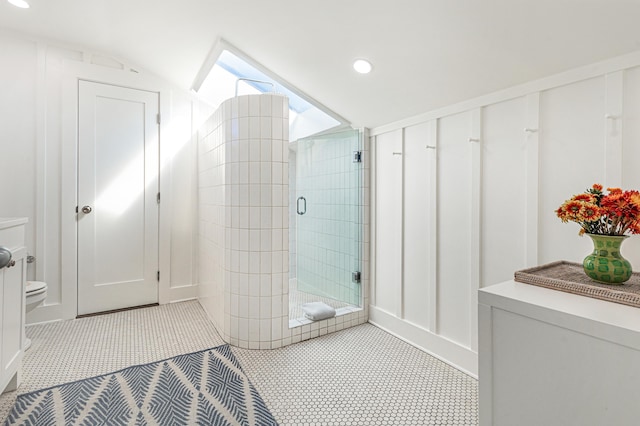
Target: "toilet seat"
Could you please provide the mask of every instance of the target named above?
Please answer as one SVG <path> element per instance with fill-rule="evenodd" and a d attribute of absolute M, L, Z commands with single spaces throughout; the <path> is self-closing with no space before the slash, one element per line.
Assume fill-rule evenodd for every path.
<path fill-rule="evenodd" d="M 26 290 L 26 295 L 29 296 L 34 296 L 43 293 L 47 291 L 47 285 L 45 282 L 35 281 L 27 281 Z"/>

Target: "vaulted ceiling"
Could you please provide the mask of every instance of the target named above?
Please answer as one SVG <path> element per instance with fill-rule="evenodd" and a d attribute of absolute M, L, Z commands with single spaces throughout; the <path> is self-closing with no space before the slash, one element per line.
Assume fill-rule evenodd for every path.
<path fill-rule="evenodd" d="M 374 127 L 514 85 L 640 49 L 640 1 L 634 0 L 224 0 L 28 0 L 32 7 L 26 11 L 0 0 L 0 28 L 86 48 L 116 57 L 160 75 L 188 90 L 217 37 L 222 37 L 266 67 L 358 126 Z M 372 74 L 357 75 L 350 65 L 357 56 L 367 58 L 375 65 Z"/>

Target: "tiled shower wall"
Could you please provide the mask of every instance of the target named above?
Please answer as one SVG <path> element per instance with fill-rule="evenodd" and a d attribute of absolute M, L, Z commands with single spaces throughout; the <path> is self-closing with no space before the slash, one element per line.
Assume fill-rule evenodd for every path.
<path fill-rule="evenodd" d="M 198 163 L 199 189 L 199 300 L 225 342 L 244 348 L 257 349 L 276 348 L 366 322 L 368 311 L 368 298 L 366 289 L 364 297 L 365 309 L 322 321 L 301 323 L 299 327 L 289 328 L 288 308 L 289 232 L 288 102 L 286 97 L 276 94 L 238 96 L 225 101 L 199 131 Z M 368 255 L 363 266 L 364 279 L 363 288 L 368 284 Z M 368 253 L 368 239 L 364 243 Z M 368 204 L 368 194 L 363 201 Z"/>
<path fill-rule="evenodd" d="M 271 348 L 274 341 L 281 345 L 283 324 L 288 325 L 288 306 L 285 302 L 288 294 L 288 103 L 285 96 L 271 94 L 236 97 L 225 101 L 204 126 L 201 136 L 199 165 L 200 209 L 200 300 L 226 342 L 245 348 Z"/>

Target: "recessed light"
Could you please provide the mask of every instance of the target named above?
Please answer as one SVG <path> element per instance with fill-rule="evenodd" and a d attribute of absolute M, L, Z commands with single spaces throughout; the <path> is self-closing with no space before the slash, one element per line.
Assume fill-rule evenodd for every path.
<path fill-rule="evenodd" d="M 28 3 L 24 0 L 7 0 L 9 3 L 17 7 L 21 8 L 26 9 L 30 7 Z"/>
<path fill-rule="evenodd" d="M 370 62 L 364 59 L 358 59 L 353 62 L 353 67 L 358 73 L 365 74 L 369 73 L 372 69 L 372 66 Z"/>

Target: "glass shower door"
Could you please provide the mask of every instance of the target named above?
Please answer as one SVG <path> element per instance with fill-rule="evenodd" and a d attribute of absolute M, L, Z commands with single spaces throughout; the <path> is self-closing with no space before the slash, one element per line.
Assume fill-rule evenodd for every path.
<path fill-rule="evenodd" d="M 361 135 L 357 129 L 299 140 L 297 144 L 295 179 L 295 196 L 296 238 L 297 290 L 310 294 L 325 302 L 338 301 L 337 307 L 349 305 L 360 306 L 362 297 L 360 285 L 362 229 L 362 190 Z"/>

